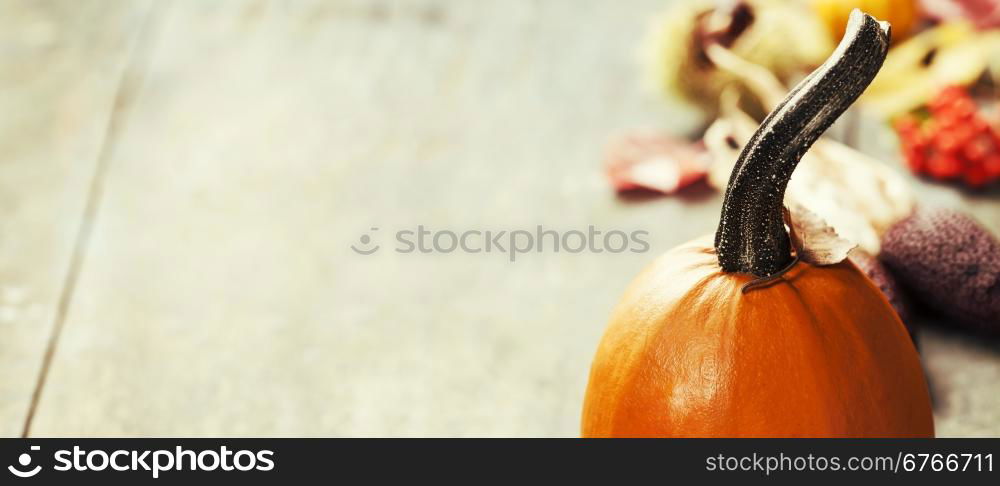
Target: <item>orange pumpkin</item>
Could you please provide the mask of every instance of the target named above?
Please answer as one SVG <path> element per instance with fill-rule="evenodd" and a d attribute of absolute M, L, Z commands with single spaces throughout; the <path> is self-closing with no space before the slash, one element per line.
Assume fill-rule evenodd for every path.
<path fill-rule="evenodd" d="M 899 318 L 877 287 L 849 261 L 827 266 L 810 265 L 794 258 L 781 213 L 784 189 L 795 165 L 811 144 L 858 97 L 880 68 L 889 44 L 889 26 L 855 10 L 840 46 L 826 63 L 799 84 L 764 122 L 740 155 L 727 189 L 720 225 L 714 241 L 708 236 L 671 250 L 657 260 L 632 283 L 612 317 L 593 362 L 583 410 L 582 435 L 586 437 L 931 437 L 934 433 L 929 395 L 916 350 Z"/>

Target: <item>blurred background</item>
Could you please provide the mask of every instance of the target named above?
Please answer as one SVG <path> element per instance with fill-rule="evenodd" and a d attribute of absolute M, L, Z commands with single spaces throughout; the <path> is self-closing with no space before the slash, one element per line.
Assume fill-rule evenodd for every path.
<path fill-rule="evenodd" d="M 989 2 L 752 2 L 521 0 L 140 1 L 3 1 L 0 14 L 0 436 L 576 436 L 590 361 L 612 307 L 629 281 L 660 252 L 715 229 L 722 198 L 711 172 L 728 161 L 705 129 L 713 126 L 738 148 L 740 117 L 758 117 L 769 109 L 767 97 L 739 68 L 754 64 L 786 86 L 823 61 L 838 39 L 849 8 L 861 4 L 878 17 L 891 16 L 899 59 L 879 90 L 831 130 L 832 137 L 879 163 L 879 176 L 906 188 L 888 206 L 942 205 L 973 217 L 993 236 L 1000 232 L 1000 200 L 990 156 L 937 163 L 938 106 L 974 98 L 986 134 L 992 136 L 994 47 Z M 946 309 L 915 310 L 906 323 L 915 329 L 935 397 L 939 436 L 1000 436 L 1000 342 L 988 332 L 1000 323 L 981 321 L 979 327 L 956 324 Z M 559 231 L 596 229 L 647 232 L 648 252 L 528 252 L 513 261 L 501 253 L 398 253 L 392 235 L 399 230 L 534 230 L 539 226 Z M 877 256 L 888 221 L 858 228 L 864 249 Z M 368 256 L 351 249 L 358 245 L 381 247 Z M 781 43 L 761 34 L 786 28 Z"/>

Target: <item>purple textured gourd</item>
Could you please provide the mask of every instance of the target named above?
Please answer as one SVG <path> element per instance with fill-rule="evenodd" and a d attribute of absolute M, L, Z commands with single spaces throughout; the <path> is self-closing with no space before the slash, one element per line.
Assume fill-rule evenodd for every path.
<path fill-rule="evenodd" d="M 879 257 L 902 283 L 926 304 L 952 319 L 949 323 L 977 332 L 1000 335 L 1000 241 L 973 218 L 961 212 L 949 209 L 918 209 L 914 214 L 892 226 L 883 237 L 882 250 Z"/>
<path fill-rule="evenodd" d="M 904 324 L 912 339 L 916 344 L 917 329 L 912 319 L 908 300 L 901 286 L 890 270 L 883 265 L 876 257 L 860 249 L 856 249 L 851 252 L 850 259 L 881 290 Z"/>

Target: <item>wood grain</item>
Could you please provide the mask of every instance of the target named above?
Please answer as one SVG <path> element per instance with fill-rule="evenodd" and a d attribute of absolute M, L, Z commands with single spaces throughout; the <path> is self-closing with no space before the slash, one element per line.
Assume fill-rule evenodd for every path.
<path fill-rule="evenodd" d="M 0 257 L 0 437 L 21 435 L 49 340 L 53 336 L 72 258 L 113 103 L 123 69 L 145 7 L 143 2 L 21 2 L 0 3 L 0 114 Z"/>
<path fill-rule="evenodd" d="M 695 122 L 690 113 L 639 92 L 633 49 L 649 16 L 664 7 L 666 1 L 282 1 L 208 2 L 181 0 L 158 3 L 130 67 L 118 106 L 112 107 L 123 51 L 109 48 L 37 61 L 62 68 L 27 90 L 42 114 L 30 138 L 5 125 L 0 149 L 27 154 L 0 165 L 0 182 L 17 200 L 0 206 L 3 234 L 28 234 L 16 249 L 0 239 L 0 269 L 29 292 L 13 291 L 13 299 L 40 303 L 36 320 L 0 325 L 0 412 L 6 433 L 16 433 L 43 352 L 105 123 L 112 108 L 120 124 L 107 141 L 107 167 L 76 285 L 31 434 L 57 436 L 575 436 L 589 363 L 611 308 L 629 280 L 661 251 L 715 229 L 721 197 L 708 191 L 632 204 L 613 198 L 601 173 L 601 151 L 609 135 L 645 125 L 682 133 Z M 394 233 L 422 226 L 432 231 L 589 230 L 649 231 L 650 253 L 530 252 L 511 262 L 505 253 L 397 253 Z M 948 435 L 1000 435 L 997 351 L 941 333 L 929 333 L 926 354 L 931 369 L 957 399 L 938 418 L 939 431 Z M 940 188 L 921 188 L 927 200 L 970 207 L 998 230 L 1000 202 Z M 110 11 L 103 35 L 125 44 L 138 21 Z M 350 251 L 366 232 L 381 249 L 368 257 Z M 29 103 L 5 96 L 0 103 L 27 113 Z M 16 70 L 7 62 L 4 85 L 15 85 Z"/>
<path fill-rule="evenodd" d="M 647 229 L 655 250 L 711 229 L 718 208 L 676 200 L 631 208 L 615 202 L 598 171 L 603 140 L 615 130 L 663 118 L 662 106 L 634 94 L 633 35 L 658 2 L 615 7 L 605 2 L 490 2 L 375 2 L 210 4 L 179 1 L 160 11 L 144 58 L 148 66 L 127 110 L 127 125 L 118 133 L 90 248 L 33 431 L 40 435 L 559 435 L 574 434 L 590 356 L 617 293 L 650 257 L 638 254 L 531 254 L 511 264 L 506 254 L 399 254 L 388 250 L 363 258 L 348 248 L 374 225 L 384 246 L 392 244 L 392 232 L 424 225 L 432 229 L 533 230 L 539 223 L 555 229 Z"/>

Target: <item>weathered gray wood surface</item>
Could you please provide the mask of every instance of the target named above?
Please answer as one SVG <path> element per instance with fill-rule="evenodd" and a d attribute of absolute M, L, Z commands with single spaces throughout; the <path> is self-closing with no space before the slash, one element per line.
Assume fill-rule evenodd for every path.
<path fill-rule="evenodd" d="M 47 339 L 52 330 L 102 144 L 104 165 L 90 231 L 50 370 L 32 425 L 32 435 L 156 435 L 571 436 L 577 433 L 581 399 L 591 357 L 611 307 L 628 281 L 660 251 L 715 228 L 719 195 L 708 194 L 627 204 L 612 197 L 600 171 L 601 150 L 608 135 L 642 125 L 683 131 L 692 120 L 637 91 L 633 49 L 647 19 L 664 1 L 446 2 L 442 1 L 227 2 L 157 1 L 140 36 L 146 4 L 122 3 L 84 17 L 68 1 L 38 13 L 57 33 L 67 50 L 29 57 L 41 74 L 26 84 L 17 51 L 4 53 L 0 180 L 0 268 L 5 271 L 0 306 L 0 434 L 16 435 L 22 427 Z M 539 223 L 553 229 L 648 230 L 651 254 L 535 253 L 509 263 L 504 254 L 395 254 L 391 233 L 404 229 L 534 229 Z M 942 435 L 1000 435 L 1000 351 L 994 346 L 934 331 L 924 343 L 929 365 L 948 400 L 937 425 Z M 383 249 L 371 256 L 356 255 L 349 248 L 372 226 Z M 1000 202 L 972 200 L 978 216 L 1000 227 Z M 951 191 L 933 189 L 929 198 L 970 205 Z M 25 6 L 0 22 L 12 27 Z"/>
<path fill-rule="evenodd" d="M 145 8 L 143 3 L 87 1 L 73 2 L 0 2 L 0 436 L 15 436 L 21 434 L 48 341 L 53 331 L 91 185 L 106 136 L 106 130 L 123 69 Z"/>

